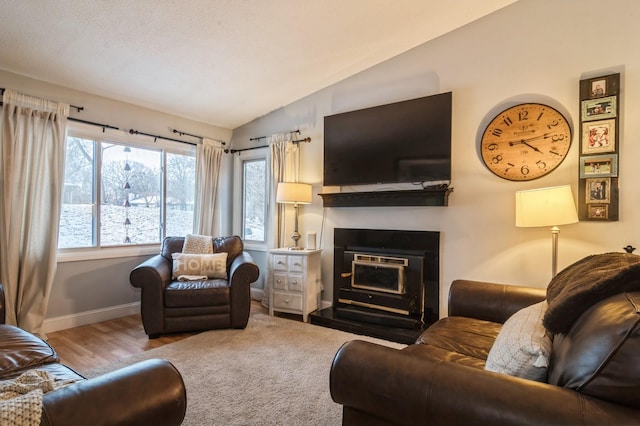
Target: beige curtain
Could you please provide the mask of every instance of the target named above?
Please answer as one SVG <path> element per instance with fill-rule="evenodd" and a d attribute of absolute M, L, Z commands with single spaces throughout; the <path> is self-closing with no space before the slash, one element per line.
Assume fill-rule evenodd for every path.
<path fill-rule="evenodd" d="M 285 247 L 291 235 L 287 235 L 285 211 L 285 205 L 276 202 L 276 192 L 278 183 L 283 182 L 297 182 L 299 173 L 299 149 L 298 144 L 292 142 L 292 135 L 288 133 L 284 134 L 277 134 L 267 138 L 270 151 L 270 170 L 268 186 L 269 188 L 269 197 L 268 204 L 269 208 L 268 217 L 268 229 L 274 231 L 268 234 L 268 248 Z M 268 279 L 264 291 L 263 305 L 268 307 L 269 299 L 269 291 L 271 284 Z"/>
<path fill-rule="evenodd" d="M 202 235 L 220 236 L 221 226 L 220 208 L 216 203 L 223 150 L 216 141 L 204 138 L 202 144 L 199 144 L 196 149 L 196 176 L 194 210 L 194 224 L 195 232 Z"/>
<path fill-rule="evenodd" d="M 6 294 L 7 322 L 39 335 L 47 310 L 51 287 L 57 266 L 56 259 L 58 232 L 64 171 L 65 134 L 69 105 L 37 98 L 5 90 L 3 96 L 1 129 L 0 174 L 0 279 L 4 285 Z"/>

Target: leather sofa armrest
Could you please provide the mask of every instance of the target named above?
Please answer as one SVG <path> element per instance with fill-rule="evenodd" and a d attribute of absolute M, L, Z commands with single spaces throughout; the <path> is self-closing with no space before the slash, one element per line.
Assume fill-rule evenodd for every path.
<path fill-rule="evenodd" d="M 525 307 L 546 300 L 546 288 L 535 288 L 511 285 L 465 280 L 454 280 L 451 286 L 449 294 L 448 316 L 461 316 L 495 322 L 503 323 L 517 311 Z"/>
<path fill-rule="evenodd" d="M 632 424 L 637 422 L 637 410 L 584 396 L 572 390 L 482 370 L 434 358 L 414 356 L 395 349 L 357 340 L 345 343 L 335 355 L 330 374 L 330 389 L 333 400 L 343 405 L 346 413 L 357 413 L 353 418 L 370 419 L 370 424 L 437 425 L 466 424 L 581 424 L 585 425 L 618 424 Z"/>
<path fill-rule="evenodd" d="M 236 328 L 245 328 L 248 322 L 251 304 L 250 288 L 250 284 L 256 281 L 259 275 L 259 269 L 249 252 L 244 251 L 234 258 L 231 264 L 229 272 L 229 281 L 231 297 L 231 327 Z"/>
<path fill-rule="evenodd" d="M 43 411 L 41 424 L 46 425 L 178 425 L 182 423 L 186 410 L 186 391 L 181 375 L 170 362 L 158 359 L 144 361 L 85 381 L 79 382 L 45 394 L 43 400 Z"/>

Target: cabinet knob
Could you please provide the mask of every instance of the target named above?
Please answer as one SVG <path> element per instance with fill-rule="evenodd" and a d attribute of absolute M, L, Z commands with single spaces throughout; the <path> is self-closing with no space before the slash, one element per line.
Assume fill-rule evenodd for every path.
<path fill-rule="evenodd" d="M 301 266 L 302 264 L 298 262 L 295 262 L 294 265 L 297 266 Z"/>
<path fill-rule="evenodd" d="M 280 261 L 278 261 L 277 264 L 282 265 L 284 265 L 284 262 Z"/>
<path fill-rule="evenodd" d="M 282 280 L 276 280 L 277 283 L 280 284 L 282 283 Z"/>
<path fill-rule="evenodd" d="M 284 299 L 284 301 L 287 305 L 290 301 L 289 299 Z"/>

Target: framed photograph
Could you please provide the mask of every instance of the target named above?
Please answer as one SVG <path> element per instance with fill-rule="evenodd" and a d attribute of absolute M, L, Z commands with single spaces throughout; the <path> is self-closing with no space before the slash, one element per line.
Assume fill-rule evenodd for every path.
<path fill-rule="evenodd" d="M 607 93 L 607 82 L 606 78 L 599 78 L 590 81 L 590 88 L 591 98 L 595 98 L 605 96 Z"/>
<path fill-rule="evenodd" d="M 609 120 L 604 120 L 582 123 L 582 155 L 600 153 L 615 152 L 616 148 L 615 143 L 615 119 L 607 119 Z"/>
<path fill-rule="evenodd" d="M 588 219 L 599 220 L 597 219 L 603 220 L 607 220 L 609 211 L 607 204 L 601 205 L 597 205 L 593 204 L 588 206 Z"/>
<path fill-rule="evenodd" d="M 586 178 L 586 191 L 585 195 L 586 203 L 589 204 L 597 203 L 604 204 L 608 204 L 610 201 L 611 178 Z"/>
<path fill-rule="evenodd" d="M 617 100 L 616 96 L 610 96 L 610 97 L 581 101 L 581 113 L 582 121 L 590 121 L 616 117 L 617 113 Z"/>
<path fill-rule="evenodd" d="M 593 99 L 611 96 L 618 95 L 619 89 L 620 74 L 616 73 L 593 78 L 580 80 L 580 100 Z"/>
<path fill-rule="evenodd" d="M 606 155 L 583 157 L 580 158 L 580 178 L 607 177 L 616 177 L 618 172 L 618 158 L 617 154 L 609 154 L 611 155 Z"/>

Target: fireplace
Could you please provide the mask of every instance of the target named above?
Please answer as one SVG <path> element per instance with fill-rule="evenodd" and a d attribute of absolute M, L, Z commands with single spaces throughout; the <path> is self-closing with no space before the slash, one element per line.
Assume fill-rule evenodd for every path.
<path fill-rule="evenodd" d="M 439 232 L 419 231 L 353 229 L 335 228 L 334 236 L 333 306 L 312 315 L 311 323 L 405 343 L 412 343 L 425 327 L 436 321 L 439 316 Z"/>

